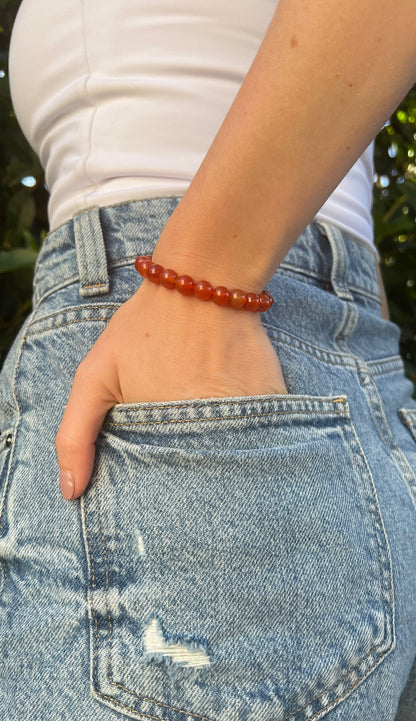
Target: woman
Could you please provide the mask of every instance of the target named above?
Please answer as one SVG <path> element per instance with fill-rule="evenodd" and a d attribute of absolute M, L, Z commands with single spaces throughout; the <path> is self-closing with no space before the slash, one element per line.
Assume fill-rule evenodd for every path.
<path fill-rule="evenodd" d="M 416 654 L 415 506 L 416 406 L 398 354 L 398 328 L 387 319 L 371 225 L 371 140 L 415 80 L 416 51 L 401 41 L 404 23 L 411 38 L 416 28 L 414 0 L 353 2 L 285 0 L 196 7 L 186 0 L 174 4 L 124 0 L 114 3 L 24 0 L 14 28 L 11 49 L 11 86 L 16 115 L 46 169 L 51 231 L 43 246 L 35 273 L 33 313 L 18 337 L 3 369 L 1 390 L 5 444 L 2 473 L 3 503 L 0 551 L 3 560 L 1 706 L 3 718 L 113 720 L 123 717 L 195 721 L 384 720 L 412 718 L 397 707 Z M 219 305 L 140 278 L 133 268 L 136 256 L 148 256 L 159 266 L 196 281 L 208 280 L 213 287 L 261 294 L 266 285 L 275 302 L 265 314 Z M 58 463 L 63 500 L 56 488 Z"/>

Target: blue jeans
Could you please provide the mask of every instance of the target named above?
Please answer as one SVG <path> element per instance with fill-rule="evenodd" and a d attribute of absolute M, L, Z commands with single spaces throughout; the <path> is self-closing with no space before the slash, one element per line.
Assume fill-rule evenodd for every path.
<path fill-rule="evenodd" d="M 117 405 L 108 415 L 97 443 L 96 464 L 90 486 L 80 501 L 65 502 L 60 495 L 54 441 L 76 368 L 114 313 L 142 281 L 132 266 L 136 255 L 150 253 L 180 198 L 161 198 L 88 209 L 49 234 L 42 248 L 35 273 L 33 312 L 21 330 L 4 365 L 0 381 L 1 473 L 0 566 L 0 716 L 3 721 L 119 721 L 124 718 L 188 721 L 388 721 L 416 719 L 411 686 L 399 712 L 397 707 L 416 655 L 416 405 L 398 353 L 399 328 L 382 316 L 376 253 L 331 225 L 312 223 L 297 240 L 267 287 L 276 301 L 262 320 L 281 362 L 289 394 Z"/>

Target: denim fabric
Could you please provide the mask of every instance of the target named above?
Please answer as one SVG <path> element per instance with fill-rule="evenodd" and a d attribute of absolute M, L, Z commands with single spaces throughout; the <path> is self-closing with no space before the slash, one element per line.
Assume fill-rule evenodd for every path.
<path fill-rule="evenodd" d="M 398 704 L 416 655 L 416 405 L 398 353 L 399 328 L 382 317 L 376 254 L 332 225 L 312 223 L 300 236 L 267 286 L 276 302 L 261 318 L 281 361 L 289 394 L 118 405 L 109 413 L 97 443 L 97 457 L 91 484 L 81 500 L 66 503 L 60 495 L 54 441 L 76 368 L 115 311 L 143 281 L 132 267 L 135 256 L 150 253 L 180 198 L 158 198 L 83 211 L 48 236 L 41 250 L 34 281 L 34 308 L 5 362 L 0 381 L 1 477 L 0 558 L 0 717 L 5 721 L 115 721 L 125 718 L 189 721 L 381 721 L 415 721 L 414 682 L 409 682 L 398 713 Z"/>

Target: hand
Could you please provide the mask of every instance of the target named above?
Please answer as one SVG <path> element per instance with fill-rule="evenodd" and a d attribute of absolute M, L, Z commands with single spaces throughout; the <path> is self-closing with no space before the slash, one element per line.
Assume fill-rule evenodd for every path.
<path fill-rule="evenodd" d="M 258 314 L 218 307 L 212 302 L 204 303 L 195 298 L 185 298 L 175 291 L 170 291 L 145 281 L 131 298 L 118 309 L 97 341 L 77 369 L 69 399 L 55 440 L 61 475 L 62 494 L 67 500 L 79 497 L 86 490 L 92 471 L 95 454 L 95 442 L 106 414 L 117 403 L 129 403 L 204 398 L 287 393 L 278 357 L 262 325 Z"/>

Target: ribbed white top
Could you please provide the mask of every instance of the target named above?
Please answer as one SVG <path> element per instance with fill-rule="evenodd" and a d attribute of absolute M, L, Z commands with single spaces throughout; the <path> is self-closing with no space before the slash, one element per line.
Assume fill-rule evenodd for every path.
<path fill-rule="evenodd" d="M 202 161 L 236 94 L 254 58 L 277 6 L 277 0 L 174 0 L 31 0 L 22 0 L 13 29 L 10 50 L 10 81 L 13 105 L 22 130 L 41 161 L 50 193 L 49 216 L 51 231 L 79 210 L 94 205 L 109 205 L 127 200 L 183 195 Z M 373 148 L 371 144 L 324 205 L 316 218 L 334 223 L 347 232 L 370 242 L 374 239 L 371 211 L 373 176 Z"/>

